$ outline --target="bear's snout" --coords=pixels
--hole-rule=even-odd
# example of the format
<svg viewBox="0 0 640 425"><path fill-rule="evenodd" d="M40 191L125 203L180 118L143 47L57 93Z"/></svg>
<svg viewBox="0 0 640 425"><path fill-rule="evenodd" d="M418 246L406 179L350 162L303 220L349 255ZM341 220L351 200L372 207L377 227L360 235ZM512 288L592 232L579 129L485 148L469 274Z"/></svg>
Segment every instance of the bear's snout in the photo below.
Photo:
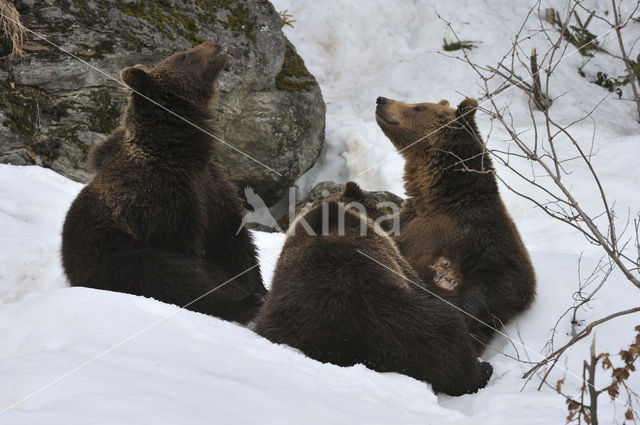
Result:
<svg viewBox="0 0 640 425"><path fill-rule="evenodd" d="M395 118L394 108L389 99L382 97L378 97L376 100L376 114L377 120L379 125L396 125L399 123Z"/></svg>
<svg viewBox="0 0 640 425"><path fill-rule="evenodd" d="M378 97L376 100L376 105L377 103L376 110L376 114L379 115L384 113L384 109L387 104L388 100L387 98L383 97Z"/></svg>
<svg viewBox="0 0 640 425"><path fill-rule="evenodd" d="M191 49L197 56L202 58L221 59L226 56L227 50L224 44L208 40Z"/></svg>

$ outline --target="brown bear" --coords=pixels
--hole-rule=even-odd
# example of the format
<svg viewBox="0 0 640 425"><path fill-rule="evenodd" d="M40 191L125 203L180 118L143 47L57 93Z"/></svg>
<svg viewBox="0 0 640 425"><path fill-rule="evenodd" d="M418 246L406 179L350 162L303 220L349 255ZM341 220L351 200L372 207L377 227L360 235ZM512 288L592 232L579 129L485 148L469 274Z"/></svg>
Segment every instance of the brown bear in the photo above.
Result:
<svg viewBox="0 0 640 425"><path fill-rule="evenodd" d="M201 312L244 323L252 319L263 302L265 291L258 264L256 250L250 234L244 229L236 235L242 217L243 207L236 190L215 163L215 146L210 136L200 129L211 132L208 123L212 116L211 104L216 79L226 62L226 48L208 41L192 49L174 54L150 69L138 65L124 69L120 77L132 90L123 126L93 152L90 162L96 174L71 205L64 224L62 239L62 259L65 272L72 286L84 286L146 296Z"/></svg>
<svg viewBox="0 0 640 425"><path fill-rule="evenodd" d="M377 224L390 236L399 232L400 228L398 217L380 208L379 207L371 192L363 190L354 182L347 182L341 200L346 204L353 202L357 205L361 205L363 209L359 212L366 214L369 219L373 220ZM432 282L444 289L451 290L457 287L459 279L448 258L444 257L439 257L431 267L435 274ZM439 295L448 298L447 293L440 293ZM429 290L433 288L429 285L422 285Z"/></svg>
<svg viewBox="0 0 640 425"><path fill-rule="evenodd" d="M274 274L272 285L265 304L256 318L256 332L274 342L291 345L315 360L346 366L360 363L376 371L402 373L432 384L434 391L455 395L475 392L486 385L493 371L490 363L478 361L466 324L460 312L415 285L420 280L400 254L391 238L377 225L357 210L337 200L329 200L302 214L291 226Z"/></svg>
<svg viewBox="0 0 640 425"><path fill-rule="evenodd" d="M456 109L449 107L449 102L409 104L380 97L377 101L376 118L380 127L406 160L404 178L408 198L402 208L400 219L400 233L395 240L401 252L423 281L452 291L458 305L476 319L468 317L471 334L475 338L478 352L482 352L494 331L530 306L535 295L535 275L529 256L515 226L500 197L494 169L476 125L475 114L478 104L474 99L464 99Z"/></svg>
<svg viewBox="0 0 640 425"><path fill-rule="evenodd" d="M350 181L345 184L344 190L340 198L341 202L348 204L353 203L361 208L358 212L365 215L376 223L389 235L399 231L399 223L397 211L399 210L399 205L394 202L386 201L379 201L375 199L374 192L364 190L355 182ZM389 207L390 205L394 207L391 210Z"/></svg>

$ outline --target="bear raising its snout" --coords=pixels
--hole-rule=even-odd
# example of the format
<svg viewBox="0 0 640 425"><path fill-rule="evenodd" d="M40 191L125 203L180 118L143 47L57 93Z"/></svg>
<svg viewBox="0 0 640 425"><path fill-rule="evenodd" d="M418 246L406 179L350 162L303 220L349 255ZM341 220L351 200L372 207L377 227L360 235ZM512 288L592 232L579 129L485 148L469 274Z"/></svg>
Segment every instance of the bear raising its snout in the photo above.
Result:
<svg viewBox="0 0 640 425"><path fill-rule="evenodd" d="M63 267L72 286L84 286L147 296L227 319L246 322L254 316L261 304L265 293L257 261L256 250L249 233L245 229L236 235L243 209L235 189L215 163L214 146L210 136L200 129L208 130L215 80L226 63L226 50L210 41L175 54L150 69L138 65L124 69L121 74L123 81L134 90L130 98L123 128L115 131L110 138L94 150L90 162L96 174L71 205L63 227L62 250Z"/></svg>
<svg viewBox="0 0 640 425"><path fill-rule="evenodd" d="M452 292L458 305L479 320L493 327L500 327L515 316L529 307L535 295L535 279L532 264L515 226L508 214L500 197L492 162L486 151L475 122L476 100L466 99L454 110L447 101L436 103L409 104L378 97L376 115L379 126L405 159L405 186L408 198L403 207L400 218L400 234L395 238L399 249L423 281ZM471 334L476 338L478 352L482 352L493 332L491 328L473 319L469 319Z"/></svg>
<svg viewBox="0 0 640 425"><path fill-rule="evenodd" d="M274 342L287 344L320 361L345 366L361 363L374 370L382 372L399 372L430 383L435 391L456 395L474 392L485 386L492 372L491 364L477 360L467 326L460 312L415 285L420 280L400 254L391 238L370 219L343 203L365 198L355 183L349 183L342 198L326 202L304 213L291 227L276 268L267 301L256 318L256 332Z"/></svg>

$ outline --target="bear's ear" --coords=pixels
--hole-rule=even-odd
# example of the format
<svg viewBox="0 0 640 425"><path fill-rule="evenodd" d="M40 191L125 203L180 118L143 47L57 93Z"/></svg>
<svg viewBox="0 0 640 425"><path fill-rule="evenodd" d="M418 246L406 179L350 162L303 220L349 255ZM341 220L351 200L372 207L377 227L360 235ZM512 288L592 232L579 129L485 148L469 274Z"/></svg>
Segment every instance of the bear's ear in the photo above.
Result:
<svg viewBox="0 0 640 425"><path fill-rule="evenodd" d="M473 125L475 122L475 114L478 108L478 104L476 100L471 98L465 98L458 106L456 112L456 116L458 119L458 121L464 125L473 127Z"/></svg>
<svg viewBox="0 0 640 425"><path fill-rule="evenodd" d="M135 91L144 92L149 85L150 80L147 72L142 65L134 65L136 66L124 68L121 72L121 78L124 83L128 86Z"/></svg>
<svg viewBox="0 0 640 425"><path fill-rule="evenodd" d="M476 100L471 98L466 98L459 104L456 113L456 117L463 117L466 121L470 121L474 118L476 111L478 107L478 104Z"/></svg>
<svg viewBox="0 0 640 425"><path fill-rule="evenodd" d="M342 196L346 198L351 198L358 199L364 197L362 190L358 184L352 181L350 181L345 184L345 188Z"/></svg>
<svg viewBox="0 0 640 425"><path fill-rule="evenodd" d="M450 105L449 101L443 99L438 102L439 105L448 106Z"/></svg>

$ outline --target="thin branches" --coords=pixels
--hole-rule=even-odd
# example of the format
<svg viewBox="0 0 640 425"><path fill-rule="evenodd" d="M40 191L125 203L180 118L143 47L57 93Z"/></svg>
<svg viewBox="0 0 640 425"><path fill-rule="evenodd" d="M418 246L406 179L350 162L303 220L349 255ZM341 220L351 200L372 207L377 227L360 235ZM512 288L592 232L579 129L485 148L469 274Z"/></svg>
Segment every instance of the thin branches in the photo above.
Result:
<svg viewBox="0 0 640 425"><path fill-rule="evenodd" d="M589 335L595 327L619 317L639 312L640 306L616 312L584 326L580 316L606 284L613 272L620 272L632 286L640 290L640 214L625 207L627 217L620 216L594 163L597 125L593 114L611 95L605 95L589 110L570 120L556 115L549 93L552 78L563 60L576 53L590 60L596 54L609 54L600 47L600 39L608 33L615 33L621 46L619 57L626 61L629 78L633 80L634 100L638 100L638 76L633 72L621 31L631 18L622 19L616 0L612 0L614 15L609 31L600 35L586 34L586 27L592 19L607 21L602 15L591 10L585 23L578 19L575 9L584 7L579 0L570 0L562 18L554 11L551 27L545 18L550 19L551 12L540 11L540 0L530 11L513 39L511 47L495 65L476 64L465 50L460 51L456 59L466 63L478 77L483 96L479 110L490 118L492 133L498 128L506 135L507 148L490 147L491 141L487 139L486 150L502 168L510 173L507 177L496 174L496 178L515 194L525 199L552 218L579 232L589 244L599 248L603 255L584 280L579 262L578 289L573 295L573 304L557 320L550 339L545 348L552 352L532 367L523 377L528 382L534 376L540 376L539 390L543 386L557 363L563 359L568 349ZM574 401L577 409L592 415L591 423L597 422L597 393L593 386L595 378L594 353L592 359L584 364L585 398ZM511 87L520 88L528 97L528 112L517 117L518 121L527 120L529 125L516 126L511 106L499 104L496 97ZM571 322L572 338L559 348L554 348L554 334L563 320ZM573 175L578 169L581 173L580 185L590 185L590 195L575 191ZM469 158L457 158L456 166L465 172L494 172L485 170L471 170L465 165ZM590 137L584 137L584 130L575 131L586 124L593 128ZM539 47L525 52L524 40L530 46L534 37ZM451 25L445 21L454 37L459 38ZM571 35L580 28L584 37ZM578 26L570 25L574 19L578 21ZM633 11L640 10L639 0ZM583 38L584 44L576 43Z"/></svg>
<svg viewBox="0 0 640 425"><path fill-rule="evenodd" d="M533 81L531 88L531 92L533 97L534 102L538 109L543 111L547 110L551 105L552 101L546 95L542 93L540 80L539 71L537 60L537 53L535 48L533 48L530 59L530 65L531 73Z"/></svg>
<svg viewBox="0 0 640 425"><path fill-rule="evenodd" d="M640 96L638 88L638 80L636 75L632 68L631 62L627 53L626 50L625 44L622 37L621 31L628 21L623 24L620 23L620 10L616 4L616 0L611 0L612 4L614 20L614 27L617 38L621 56L626 68L630 84L633 91L635 101L638 114L638 119L640 122Z"/></svg>
<svg viewBox="0 0 640 425"><path fill-rule="evenodd" d="M640 307L635 307L633 308L617 312L590 323L580 332L567 343L547 356L546 358L538 363L524 374L523 378L527 378L532 374L536 372L544 366L551 364L544 377L548 376L551 370L556 364L560 358L566 351L569 348L590 334L595 327L618 317L640 312ZM540 385L538 388L542 387L542 381Z"/></svg>

